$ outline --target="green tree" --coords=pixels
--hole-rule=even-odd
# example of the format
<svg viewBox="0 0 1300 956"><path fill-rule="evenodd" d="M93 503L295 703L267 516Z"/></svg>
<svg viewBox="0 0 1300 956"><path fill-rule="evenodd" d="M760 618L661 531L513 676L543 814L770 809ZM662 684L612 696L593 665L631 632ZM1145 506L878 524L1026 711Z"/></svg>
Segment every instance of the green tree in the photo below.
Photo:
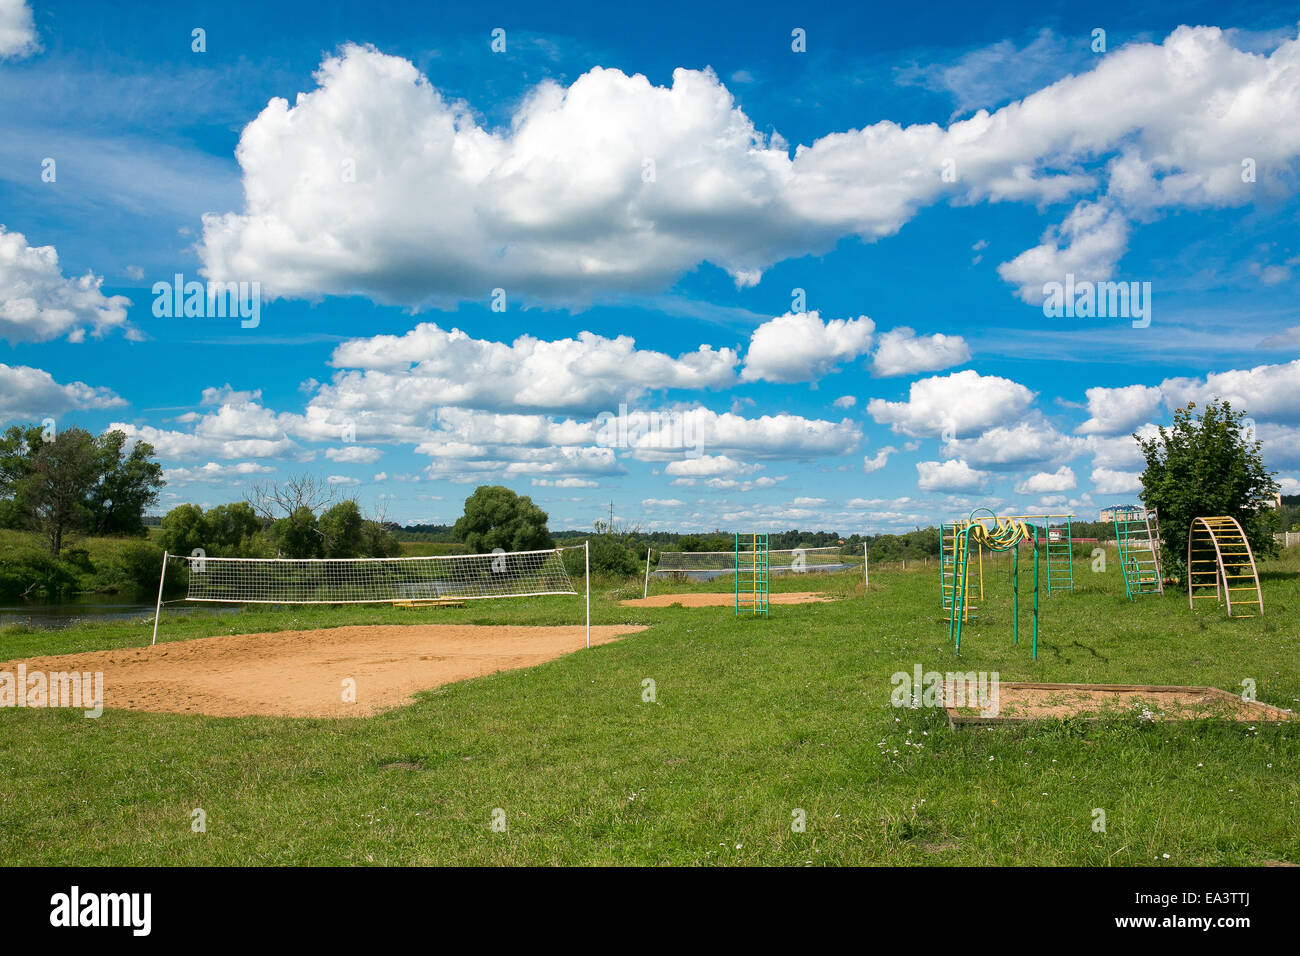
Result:
<svg viewBox="0 0 1300 956"><path fill-rule="evenodd" d="M0 439L0 496L11 500L19 494L23 480L31 474L32 455L44 442L44 432L40 426L31 426L23 427L14 425L8 428Z"/></svg>
<svg viewBox="0 0 1300 956"><path fill-rule="evenodd" d="M1234 411L1228 401L1211 401L1200 415L1195 415L1195 402L1175 411L1172 427L1159 427L1157 435L1145 440L1135 435L1147 463L1141 478L1145 506L1158 509L1165 574L1185 581L1188 532L1194 518L1206 516L1232 516L1239 522L1257 557L1276 554L1276 543L1272 535L1275 516L1272 505L1279 487L1262 462L1261 443L1246 431L1243 412Z"/></svg>
<svg viewBox="0 0 1300 956"><path fill-rule="evenodd" d="M299 507L286 517L276 521L272 527L273 537L282 556L289 558L317 558L323 556L323 540L318 527L316 516L310 508L304 505Z"/></svg>
<svg viewBox="0 0 1300 956"><path fill-rule="evenodd" d="M32 454L43 442L42 428L36 426L10 426L0 438L0 528L23 529L31 526L30 509L22 499L24 480L31 475Z"/></svg>
<svg viewBox="0 0 1300 956"><path fill-rule="evenodd" d="M365 520L362 525L363 555L369 557L394 557L401 554L401 544L389 526L382 522L373 520Z"/></svg>
<svg viewBox="0 0 1300 956"><path fill-rule="evenodd" d="M224 556L243 556L248 549L249 541L262 530L262 523L249 503L242 501L217 506L210 509L204 514L204 520L209 538L208 553Z"/></svg>
<svg viewBox="0 0 1300 956"><path fill-rule="evenodd" d="M324 556L332 558L353 558L363 556L365 548L364 520L356 500L345 500L335 505L320 516L318 527L322 540Z"/></svg>
<svg viewBox="0 0 1300 956"><path fill-rule="evenodd" d="M213 538L202 507L192 504L185 504L173 508L163 517L159 542L165 550L171 554L189 556L197 548L202 548L206 553L214 549Z"/></svg>
<svg viewBox="0 0 1300 956"><path fill-rule="evenodd" d="M590 553L590 564L592 572L598 572L622 575L632 575L638 572L640 565L638 558L620 539L614 536L598 534L589 539Z"/></svg>
<svg viewBox="0 0 1300 956"><path fill-rule="evenodd" d="M132 589L138 593L148 594L151 590L156 591L161 568L162 549L147 541L133 541L124 546L116 559L116 563Z"/></svg>
<svg viewBox="0 0 1300 956"><path fill-rule="evenodd" d="M154 450L148 443L137 443L128 455L125 451L127 436L118 429L95 436L80 428L68 428L54 436L39 426L10 427L0 439L0 523L8 527L35 527L46 537L53 555L59 554L64 536L72 529L103 535L144 535L143 516L145 509L158 501L158 489L164 484L161 466L153 460Z"/></svg>
<svg viewBox="0 0 1300 956"><path fill-rule="evenodd" d="M547 527L548 515L527 496L519 496L505 486L479 486L465 502L464 514L453 526L453 538L465 543L470 553L487 553L498 547L508 551L538 550L553 547L554 542Z"/></svg>
<svg viewBox="0 0 1300 956"><path fill-rule="evenodd" d="M78 428L70 428L60 432L52 441L43 441L30 452L30 471L21 481L18 496L33 523L45 538L51 554L57 557L62 549L64 537L69 531L87 525L88 497L98 479L98 453L94 438L88 431Z"/></svg>
<svg viewBox="0 0 1300 956"><path fill-rule="evenodd" d="M146 442L137 442L128 454L124 452L127 435L119 430L112 430L95 437L96 467L99 476L90 492L87 504L89 532L98 535L144 535L143 515L147 508L157 503L160 489L165 483L159 463L153 459L154 447Z"/></svg>

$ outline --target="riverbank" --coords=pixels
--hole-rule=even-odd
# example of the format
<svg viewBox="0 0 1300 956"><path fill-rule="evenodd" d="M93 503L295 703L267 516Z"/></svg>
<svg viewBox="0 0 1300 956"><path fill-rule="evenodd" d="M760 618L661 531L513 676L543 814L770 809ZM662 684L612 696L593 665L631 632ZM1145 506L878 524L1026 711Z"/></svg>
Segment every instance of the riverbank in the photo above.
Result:
<svg viewBox="0 0 1300 956"><path fill-rule="evenodd" d="M143 597L156 589L163 551L148 538L84 537L73 540L58 557L51 555L43 538L35 533L0 529L0 602L13 603L22 600L48 602L87 594Z"/></svg>

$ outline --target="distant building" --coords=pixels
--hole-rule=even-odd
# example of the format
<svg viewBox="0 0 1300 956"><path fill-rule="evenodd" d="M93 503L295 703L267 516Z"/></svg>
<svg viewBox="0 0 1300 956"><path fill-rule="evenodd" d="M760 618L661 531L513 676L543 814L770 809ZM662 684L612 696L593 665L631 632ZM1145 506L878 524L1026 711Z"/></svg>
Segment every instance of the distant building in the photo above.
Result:
<svg viewBox="0 0 1300 956"><path fill-rule="evenodd" d="M1112 522L1116 520L1117 512L1127 511L1127 509L1135 507L1141 509L1141 504L1132 506L1114 506L1100 510L1098 520L1102 522Z"/></svg>

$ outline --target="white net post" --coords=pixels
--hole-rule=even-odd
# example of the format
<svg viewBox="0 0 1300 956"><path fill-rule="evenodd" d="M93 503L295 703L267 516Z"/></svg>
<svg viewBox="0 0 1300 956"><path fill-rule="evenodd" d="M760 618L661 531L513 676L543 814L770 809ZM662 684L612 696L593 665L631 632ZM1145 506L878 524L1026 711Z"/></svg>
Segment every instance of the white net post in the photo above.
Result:
<svg viewBox="0 0 1300 956"><path fill-rule="evenodd" d="M168 557L168 552L164 550L160 575L160 581L157 599L153 632L152 645L156 645L160 614Z"/></svg>
<svg viewBox="0 0 1300 956"><path fill-rule="evenodd" d="M584 560L586 592L586 647L590 649L590 581L589 540L584 540Z"/></svg>
<svg viewBox="0 0 1300 956"><path fill-rule="evenodd" d="M647 546L647 552L644 587L643 590L643 598L648 598L648 583L649 579L652 550L650 546Z"/></svg>

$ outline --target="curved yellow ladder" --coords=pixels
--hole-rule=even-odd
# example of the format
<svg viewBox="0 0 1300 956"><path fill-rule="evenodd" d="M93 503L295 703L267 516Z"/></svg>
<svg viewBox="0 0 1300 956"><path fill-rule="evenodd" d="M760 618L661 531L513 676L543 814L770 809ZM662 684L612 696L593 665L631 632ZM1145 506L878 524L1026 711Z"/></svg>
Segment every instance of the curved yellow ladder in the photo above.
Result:
<svg viewBox="0 0 1300 956"><path fill-rule="evenodd" d="M1213 599L1226 604L1228 617L1252 617L1256 614L1233 613L1233 594L1250 593L1262 617L1264 609L1256 565L1247 539L1237 520L1231 516L1197 517L1191 525L1188 540L1188 579L1189 607L1194 609L1196 600ZM1238 603L1251 604L1252 598L1248 597ZM1243 573L1248 566L1250 573Z"/></svg>

